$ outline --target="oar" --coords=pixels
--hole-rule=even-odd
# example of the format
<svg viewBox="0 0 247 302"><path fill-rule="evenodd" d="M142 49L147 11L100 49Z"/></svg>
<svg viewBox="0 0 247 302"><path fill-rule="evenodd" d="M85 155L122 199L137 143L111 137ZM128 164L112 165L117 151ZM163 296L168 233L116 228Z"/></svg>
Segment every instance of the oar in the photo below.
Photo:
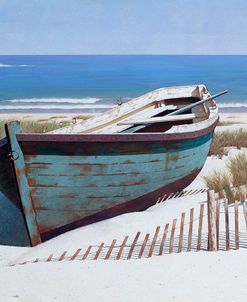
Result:
<svg viewBox="0 0 247 302"><path fill-rule="evenodd" d="M191 109L206 102L216 98L227 93L228 91L226 90L224 91L223 91L207 98L196 102L194 103L181 108L166 115L167 116L177 115L182 113L186 112L186 111Z"/></svg>

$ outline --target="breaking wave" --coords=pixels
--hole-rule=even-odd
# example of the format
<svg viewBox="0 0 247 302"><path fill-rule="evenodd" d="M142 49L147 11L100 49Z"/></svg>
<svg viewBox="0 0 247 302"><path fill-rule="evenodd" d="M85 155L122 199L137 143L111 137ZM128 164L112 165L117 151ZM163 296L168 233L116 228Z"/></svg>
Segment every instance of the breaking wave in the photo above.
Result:
<svg viewBox="0 0 247 302"><path fill-rule="evenodd" d="M221 108L236 108L247 107L247 102L235 102L237 103L233 102L228 102L230 103L217 103L218 107Z"/></svg>
<svg viewBox="0 0 247 302"><path fill-rule="evenodd" d="M27 99L17 99L7 100L3 102L14 103L35 103L33 104L42 103L59 103L78 104L94 104L102 99L98 98L93 98L87 97L89 98L43 98L35 99L37 98Z"/></svg>
<svg viewBox="0 0 247 302"><path fill-rule="evenodd" d="M75 104L71 106L65 105L43 105L39 104L35 105L36 104L32 105L2 105L0 106L0 110L22 110L29 109L27 110L34 109L43 109L47 110L52 109L59 109L59 110L63 109L67 110L80 109L106 109L114 107L111 105L101 104L103 105L97 104L93 105L87 104L89 105L83 104Z"/></svg>
<svg viewBox="0 0 247 302"><path fill-rule="evenodd" d="M3 64L0 63L0 68L4 68L13 67L13 65Z"/></svg>
<svg viewBox="0 0 247 302"><path fill-rule="evenodd" d="M19 67L33 67L36 65L30 65L24 64L16 65L4 64L0 63L0 68L4 68Z"/></svg>

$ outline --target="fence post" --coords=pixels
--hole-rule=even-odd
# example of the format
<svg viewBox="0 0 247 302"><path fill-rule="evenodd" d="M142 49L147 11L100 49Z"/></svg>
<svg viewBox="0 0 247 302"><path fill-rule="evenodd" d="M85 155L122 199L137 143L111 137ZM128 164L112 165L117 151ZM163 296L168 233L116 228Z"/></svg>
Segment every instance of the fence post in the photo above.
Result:
<svg viewBox="0 0 247 302"><path fill-rule="evenodd" d="M238 249L239 249L239 222L238 218L239 214L238 209L238 203L235 199L234 209L235 223L235 248Z"/></svg>
<svg viewBox="0 0 247 302"><path fill-rule="evenodd" d="M215 251L217 250L216 231L216 218L215 211L216 207L215 202L215 197L214 190L209 190L207 194L208 212L208 251Z"/></svg>

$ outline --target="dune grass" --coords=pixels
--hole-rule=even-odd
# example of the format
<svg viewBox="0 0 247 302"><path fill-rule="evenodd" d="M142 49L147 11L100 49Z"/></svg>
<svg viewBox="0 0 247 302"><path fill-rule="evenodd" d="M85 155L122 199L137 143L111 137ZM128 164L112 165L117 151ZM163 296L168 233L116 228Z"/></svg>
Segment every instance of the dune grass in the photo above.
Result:
<svg viewBox="0 0 247 302"><path fill-rule="evenodd" d="M209 155L215 155L221 157L224 155L227 155L227 148L232 147L236 147L239 149L243 147L246 148L247 146L247 130L243 129L238 129L230 131L228 130L220 132L216 132L214 135L211 146Z"/></svg>
<svg viewBox="0 0 247 302"><path fill-rule="evenodd" d="M51 131L67 126L71 124L71 121L66 120L62 121L50 120L39 120L23 119L20 123L22 131L22 132L29 133L43 133ZM4 125L6 123L12 121L10 120L0 120L0 138L4 136L5 136Z"/></svg>
<svg viewBox="0 0 247 302"><path fill-rule="evenodd" d="M244 124L246 123L242 123L235 121L219 121L218 125L216 126L229 126L237 124Z"/></svg>
<svg viewBox="0 0 247 302"><path fill-rule="evenodd" d="M206 185L210 190L214 190L217 193L219 193L220 198L223 198L225 194L231 204L235 200L240 200L242 195L241 188L243 186L247 186L247 155L243 152L235 157L229 160L227 166L226 172L218 172L214 171L211 175L203 177L204 181Z"/></svg>
<svg viewBox="0 0 247 302"><path fill-rule="evenodd" d="M62 116L56 115L58 116L53 116L48 118L38 119L33 119L30 117L25 117L20 121L22 132L29 133L43 133L55 130L72 124L73 120L72 116L71 118L64 116L60 115ZM14 120L15 119L8 118L10 119L0 119L0 138L4 136L5 136L4 125L5 124ZM78 123L88 119L92 117L91 115L79 115L75 117Z"/></svg>

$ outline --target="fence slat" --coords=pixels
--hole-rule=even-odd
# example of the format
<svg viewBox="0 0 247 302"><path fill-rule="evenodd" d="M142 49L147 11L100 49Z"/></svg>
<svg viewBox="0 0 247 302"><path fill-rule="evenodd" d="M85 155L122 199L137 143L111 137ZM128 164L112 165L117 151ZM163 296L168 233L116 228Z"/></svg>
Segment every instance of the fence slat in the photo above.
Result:
<svg viewBox="0 0 247 302"><path fill-rule="evenodd" d="M239 218L238 220L239 214L238 207L238 203L236 200L234 206L235 226L235 248L238 249L239 249Z"/></svg>
<svg viewBox="0 0 247 302"><path fill-rule="evenodd" d="M117 240L115 239L114 239L111 244L105 257L105 260L108 260L115 245Z"/></svg>
<svg viewBox="0 0 247 302"><path fill-rule="evenodd" d="M46 261L46 262L50 262L52 260L53 254L50 254Z"/></svg>
<svg viewBox="0 0 247 302"><path fill-rule="evenodd" d="M217 249L216 238L216 212L215 194L214 190L210 190L207 192L207 196L208 222L208 251L214 251Z"/></svg>
<svg viewBox="0 0 247 302"><path fill-rule="evenodd" d="M156 202L156 204L160 203L161 199L160 197L159 197Z"/></svg>
<svg viewBox="0 0 247 302"><path fill-rule="evenodd" d="M81 260L86 260L86 259L90 252L92 248L91 244L87 249L83 256Z"/></svg>
<svg viewBox="0 0 247 302"><path fill-rule="evenodd" d="M167 235L169 227L169 224L166 224L163 234L162 239L160 244L159 255L162 255L163 253L164 245Z"/></svg>
<svg viewBox="0 0 247 302"><path fill-rule="evenodd" d="M197 247L197 251L201 250L201 244L202 230L203 218L204 208L204 204L201 204L200 207L199 223L198 234Z"/></svg>
<svg viewBox="0 0 247 302"><path fill-rule="evenodd" d="M137 233L131 246L128 254L127 259L131 259L132 254L138 239L140 235L140 232L137 232Z"/></svg>
<svg viewBox="0 0 247 302"><path fill-rule="evenodd" d="M185 218L185 214L184 211L181 215L180 230L179 239L178 252L179 254L182 250L183 241L184 225Z"/></svg>
<svg viewBox="0 0 247 302"><path fill-rule="evenodd" d="M220 200L217 200L216 203L216 245L218 251L219 249L219 244L220 228Z"/></svg>
<svg viewBox="0 0 247 302"><path fill-rule="evenodd" d="M146 234L145 238L142 245L139 253L138 258L141 258L145 249L149 236L149 234Z"/></svg>
<svg viewBox="0 0 247 302"><path fill-rule="evenodd" d="M97 260L103 248L104 244L105 243L101 243L97 251L96 252L94 257L93 260Z"/></svg>
<svg viewBox="0 0 247 302"><path fill-rule="evenodd" d="M74 254L69 260L72 261L77 257L81 250L82 249L77 249L77 250Z"/></svg>
<svg viewBox="0 0 247 302"><path fill-rule="evenodd" d="M228 201L226 197L224 200L225 219L225 223L226 239L226 250L228 251L230 248L230 240L229 223L229 216Z"/></svg>
<svg viewBox="0 0 247 302"><path fill-rule="evenodd" d="M67 253L67 251L64 251L59 258L58 261L62 261Z"/></svg>
<svg viewBox="0 0 247 302"><path fill-rule="evenodd" d="M150 248L148 255L148 257L151 257L152 256L156 241L160 230L160 226L157 226L156 230L155 231L155 232Z"/></svg>
<svg viewBox="0 0 247 302"><path fill-rule="evenodd" d="M171 233L170 237L169 252L170 253L174 252L173 251L173 244L175 232L176 225L177 219L174 219L173 221Z"/></svg>
<svg viewBox="0 0 247 302"><path fill-rule="evenodd" d="M189 229L188 240L188 244L187 251L190 252L191 250L192 237L193 231L193 226L194 212L194 208L191 208L190 211L190 216Z"/></svg>
<svg viewBox="0 0 247 302"><path fill-rule="evenodd" d="M243 205L243 211L246 225L246 230L247 228L247 212L246 203L244 200Z"/></svg>
<svg viewBox="0 0 247 302"><path fill-rule="evenodd" d="M161 199L160 203L164 202L167 198L167 194L164 194L163 198Z"/></svg>
<svg viewBox="0 0 247 302"><path fill-rule="evenodd" d="M125 236L125 237L122 243L116 258L118 261L120 259L124 248L127 242L129 236Z"/></svg>
<svg viewBox="0 0 247 302"><path fill-rule="evenodd" d="M32 262L35 263L39 262L39 258L37 258ZM13 265L15 265L14 263Z"/></svg>

